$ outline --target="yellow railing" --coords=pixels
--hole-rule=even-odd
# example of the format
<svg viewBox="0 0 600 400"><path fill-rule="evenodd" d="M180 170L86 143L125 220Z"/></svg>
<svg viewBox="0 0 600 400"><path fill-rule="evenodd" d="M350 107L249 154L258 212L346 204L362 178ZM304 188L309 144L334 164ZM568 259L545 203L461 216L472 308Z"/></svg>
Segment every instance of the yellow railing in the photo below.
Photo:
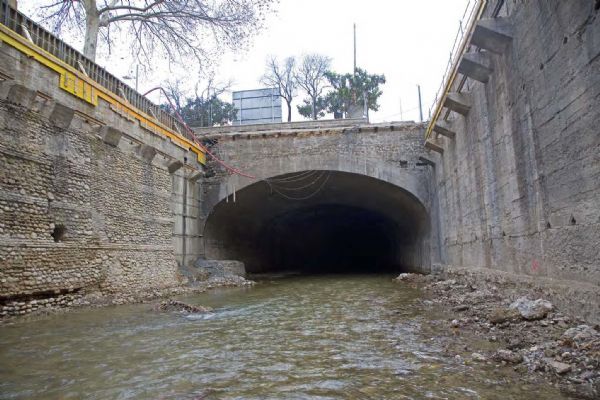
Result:
<svg viewBox="0 0 600 400"><path fill-rule="evenodd" d="M433 114L430 113L431 117L426 132L426 141L430 136L432 131L442 111L447 96L452 87L458 73L458 66L463 55L468 48L473 31L483 12L488 0L470 0L467 5L459 26L459 28L452 48L447 66L443 76L441 86L437 93L432 106Z"/></svg>
<svg viewBox="0 0 600 400"><path fill-rule="evenodd" d="M32 43L25 38L0 23L0 40L59 74L58 87L95 106L98 105L98 97L109 103L112 109L121 115L130 119L139 121L140 126L157 134L167 137L181 147L188 149L196 154L198 162L205 164L206 160L205 153L200 146L193 141L171 130L155 119L132 105L125 99L112 92L71 66L50 53Z"/></svg>

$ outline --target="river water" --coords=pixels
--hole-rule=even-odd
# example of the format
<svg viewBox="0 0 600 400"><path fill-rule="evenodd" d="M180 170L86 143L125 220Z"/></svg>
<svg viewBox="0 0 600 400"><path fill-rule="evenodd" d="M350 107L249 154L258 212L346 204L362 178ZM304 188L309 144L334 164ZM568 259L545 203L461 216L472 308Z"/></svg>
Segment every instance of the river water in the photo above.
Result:
<svg viewBox="0 0 600 400"><path fill-rule="evenodd" d="M187 315L151 311L151 305L134 305L76 311L61 315L46 316L0 327L0 399L386 399L564 399L551 385L525 385L510 367L464 363L477 346L490 346L484 338L470 337L450 331L443 310L424 310L421 291L391 281L391 276L341 276L297 277L262 281L253 288L217 290L182 299L187 302L214 307L213 314Z"/></svg>

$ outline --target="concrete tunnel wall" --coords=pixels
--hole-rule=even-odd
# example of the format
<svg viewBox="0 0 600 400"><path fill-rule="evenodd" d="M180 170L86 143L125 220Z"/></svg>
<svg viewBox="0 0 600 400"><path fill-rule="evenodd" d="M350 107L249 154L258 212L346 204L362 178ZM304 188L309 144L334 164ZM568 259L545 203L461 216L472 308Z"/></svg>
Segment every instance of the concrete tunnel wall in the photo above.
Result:
<svg viewBox="0 0 600 400"><path fill-rule="evenodd" d="M207 220L204 231L206 257L214 259L237 259L245 262L248 272L261 272L291 270L311 273L332 272L392 272L420 270L430 261L428 252L430 225L428 212L416 197L404 189L386 182L362 175L338 171L312 170L275 177L249 186L236 193L236 202L232 196L216 205Z"/></svg>
<svg viewBox="0 0 600 400"><path fill-rule="evenodd" d="M304 255L302 248L311 248L311 259L302 262L308 271L315 259L327 260L327 270L336 269L334 264L345 264L347 270L355 269L349 259L370 259L373 270L419 270L428 273L432 262L436 262L439 252L437 233L437 210L430 186L432 170L418 159L426 153L422 146L424 125L409 123L328 128L324 126L314 129L278 130L275 125L271 131L241 135L237 132L213 134L212 140L218 142L219 157L249 174L259 177L258 181L226 173L217 165L209 165L208 176L203 179L200 201L201 224L199 228L204 256L210 259L239 259L247 263L249 271L279 268L288 269L302 269L299 261ZM302 201L290 201L271 191L263 179L283 180L313 171L313 177L325 172L330 180L321 194ZM319 247L319 243L331 242L338 232L354 232L345 236L345 246L340 239L328 247ZM344 256L335 247L356 250ZM232 203L232 191L236 191L236 202ZM297 191L283 193L298 197ZM310 187L301 194L310 194Z"/></svg>

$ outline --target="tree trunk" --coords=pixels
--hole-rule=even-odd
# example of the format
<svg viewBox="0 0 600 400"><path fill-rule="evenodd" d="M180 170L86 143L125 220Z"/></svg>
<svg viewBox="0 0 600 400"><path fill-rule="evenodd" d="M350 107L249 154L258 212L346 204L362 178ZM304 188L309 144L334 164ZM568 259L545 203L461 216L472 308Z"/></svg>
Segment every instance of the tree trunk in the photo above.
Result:
<svg viewBox="0 0 600 400"><path fill-rule="evenodd" d="M84 47L84 55L93 61L95 61L100 23L100 16L97 9L95 0L87 0L83 2L86 14L86 29Z"/></svg>
<svg viewBox="0 0 600 400"><path fill-rule="evenodd" d="M316 109L316 97L313 97L312 100L312 118L313 120L317 120Z"/></svg>
<svg viewBox="0 0 600 400"><path fill-rule="evenodd" d="M291 100L289 101L288 102L286 98L286 101L288 110L288 114L287 121L290 122L291 122Z"/></svg>

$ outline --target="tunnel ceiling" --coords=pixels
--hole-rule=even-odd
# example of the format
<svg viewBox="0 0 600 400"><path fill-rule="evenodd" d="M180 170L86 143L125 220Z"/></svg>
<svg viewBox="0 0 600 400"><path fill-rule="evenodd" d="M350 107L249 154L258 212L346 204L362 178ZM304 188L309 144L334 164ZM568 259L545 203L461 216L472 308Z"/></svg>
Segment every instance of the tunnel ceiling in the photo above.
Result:
<svg viewBox="0 0 600 400"><path fill-rule="evenodd" d="M333 171L303 171L276 177L250 185L236 193L236 201L230 196L228 202L224 200L217 204L208 217L204 231L205 249L208 258L223 259L237 259L245 262L248 272L291 270L307 272L373 272L409 269L422 262L419 250L428 229L428 216L423 206L412 194L392 184L362 175Z"/></svg>

